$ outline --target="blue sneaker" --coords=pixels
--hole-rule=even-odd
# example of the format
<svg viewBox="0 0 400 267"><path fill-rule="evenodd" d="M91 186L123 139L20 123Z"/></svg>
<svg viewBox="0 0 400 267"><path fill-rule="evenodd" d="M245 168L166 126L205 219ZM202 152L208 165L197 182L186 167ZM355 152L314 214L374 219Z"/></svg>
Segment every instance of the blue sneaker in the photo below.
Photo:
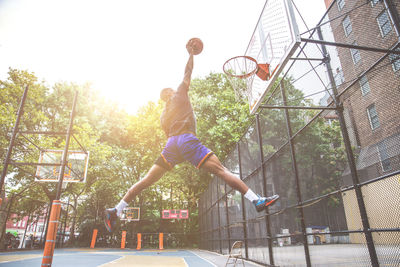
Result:
<svg viewBox="0 0 400 267"><path fill-rule="evenodd" d="M104 215L104 221L106 229L111 233L112 232L113 232L115 226L118 218L117 213L117 212L116 208L109 208L111 209L106 209Z"/></svg>
<svg viewBox="0 0 400 267"><path fill-rule="evenodd" d="M254 200L253 203L254 204L257 211L260 212L266 208L267 207L271 206L279 199L279 195L274 195L270 197L261 197L257 200Z"/></svg>

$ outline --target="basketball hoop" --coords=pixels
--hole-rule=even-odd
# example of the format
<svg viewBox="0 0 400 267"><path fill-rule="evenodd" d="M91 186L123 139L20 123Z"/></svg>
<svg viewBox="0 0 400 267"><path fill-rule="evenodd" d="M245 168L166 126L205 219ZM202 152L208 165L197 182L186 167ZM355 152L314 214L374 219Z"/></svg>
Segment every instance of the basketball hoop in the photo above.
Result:
<svg viewBox="0 0 400 267"><path fill-rule="evenodd" d="M120 220L130 222L135 221L139 221L140 219L140 208L138 207L126 207L123 211L122 215L120 219Z"/></svg>
<svg viewBox="0 0 400 267"><path fill-rule="evenodd" d="M237 100L244 100L249 98L249 93L250 93L249 89L251 86L253 81L254 75L259 69L257 62L254 58L247 56L236 56L226 61L223 66L223 70L227 77L235 92L235 97L236 95Z"/></svg>
<svg viewBox="0 0 400 267"><path fill-rule="evenodd" d="M263 81L268 81L275 72L278 66L270 73L270 64L266 63L261 64L257 63L256 59L249 56L236 56L226 61L223 67L223 71L227 76L234 90L237 97L240 98L246 97L250 100L251 89L255 75Z"/></svg>
<svg viewBox="0 0 400 267"><path fill-rule="evenodd" d="M291 0L270 0L265 3L246 50L243 56L234 57L225 62L223 69L227 77L234 88L235 92L238 96L246 95L250 110L250 114L255 114L269 91L273 88L275 83L289 60L301 43L300 35L296 21ZM242 79L248 88L243 87L243 82L236 81Z"/></svg>

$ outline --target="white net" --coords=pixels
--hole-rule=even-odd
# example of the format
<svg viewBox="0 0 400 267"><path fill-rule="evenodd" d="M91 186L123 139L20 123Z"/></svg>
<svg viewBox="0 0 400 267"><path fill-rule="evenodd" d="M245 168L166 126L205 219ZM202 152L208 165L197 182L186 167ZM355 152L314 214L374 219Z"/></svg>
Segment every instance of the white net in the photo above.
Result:
<svg viewBox="0 0 400 267"><path fill-rule="evenodd" d="M236 99L238 101L244 101L244 102L248 101L251 93L252 92L248 89L251 88L251 84L249 87L249 83L252 83L253 80L255 75L254 74L246 78L240 78L232 76L227 75L227 77L234 90Z"/></svg>
<svg viewBox="0 0 400 267"><path fill-rule="evenodd" d="M224 64L223 69L227 76L227 77L235 92L236 99L239 101L243 100L248 102L249 92L250 94L249 88L251 88L251 84L254 78L254 74L257 70L258 66L257 67L257 63L254 58L243 56L239 56L230 59Z"/></svg>

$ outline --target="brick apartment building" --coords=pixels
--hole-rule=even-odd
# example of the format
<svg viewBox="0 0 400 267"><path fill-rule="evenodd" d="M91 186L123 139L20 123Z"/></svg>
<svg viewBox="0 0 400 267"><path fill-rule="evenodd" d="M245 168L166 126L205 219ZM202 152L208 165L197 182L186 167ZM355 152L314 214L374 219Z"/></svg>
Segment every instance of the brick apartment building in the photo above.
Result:
<svg viewBox="0 0 400 267"><path fill-rule="evenodd" d="M11 232L18 233L18 237L20 241L19 247L23 249L26 245L26 242L31 239L31 236L35 238L36 242L42 243L45 239L45 235L47 220L48 212L46 207L40 213L33 216L25 216L21 217L16 214L12 213L6 223L6 230ZM57 240L60 240L61 234L65 231L66 235L64 238L65 241L70 231L70 226L66 226L62 221L59 225ZM24 241L24 243L21 242Z"/></svg>
<svg viewBox="0 0 400 267"><path fill-rule="evenodd" d="M393 228L398 227L400 220L398 207L400 206L400 175L390 175L400 169L400 55L369 51L363 49L336 47L341 66L339 72L342 80L337 87L342 98L347 129L357 157L356 163L360 182L365 182L388 174L387 178L363 186L362 191L370 225L374 228ZM334 42L383 49L400 49L399 40L399 24L400 2L396 0L325 0ZM357 207L355 192L352 190L342 194L348 230L362 229L362 225ZM374 243L379 244L390 244L394 241L392 233L382 233L374 236ZM366 243L365 239L362 235L350 234L350 243ZM352 185L351 173L347 169L343 174L343 186Z"/></svg>
<svg viewBox="0 0 400 267"><path fill-rule="evenodd" d="M19 217L17 214L11 213L6 223L6 230L17 234L20 242L19 247L24 248L28 241L30 241L32 236L38 241L45 239L44 234L46 222L46 210L43 210L41 215Z"/></svg>
<svg viewBox="0 0 400 267"><path fill-rule="evenodd" d="M352 145L358 154L357 165L361 182L375 178L400 169L400 56L391 54L386 56L385 53L337 47L341 67L340 71L343 81L338 87L339 94L345 90L343 95L344 113ZM396 21L400 12L400 1L388 0L373 0L369 1L361 0L325 0L331 27L335 42L384 49L391 49L397 46L400 37L395 29L400 27ZM344 185L351 184L350 176L345 174ZM387 7L391 2L392 8Z"/></svg>

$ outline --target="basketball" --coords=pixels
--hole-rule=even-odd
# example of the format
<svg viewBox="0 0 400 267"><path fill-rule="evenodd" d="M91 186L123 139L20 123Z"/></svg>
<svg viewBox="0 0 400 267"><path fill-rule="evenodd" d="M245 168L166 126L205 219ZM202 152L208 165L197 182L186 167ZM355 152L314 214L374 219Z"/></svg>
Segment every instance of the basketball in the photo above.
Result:
<svg viewBox="0 0 400 267"><path fill-rule="evenodd" d="M190 50L193 49L193 54L196 55L200 54L202 52L203 48L203 42L198 38L191 38L186 45L186 48L190 54Z"/></svg>

